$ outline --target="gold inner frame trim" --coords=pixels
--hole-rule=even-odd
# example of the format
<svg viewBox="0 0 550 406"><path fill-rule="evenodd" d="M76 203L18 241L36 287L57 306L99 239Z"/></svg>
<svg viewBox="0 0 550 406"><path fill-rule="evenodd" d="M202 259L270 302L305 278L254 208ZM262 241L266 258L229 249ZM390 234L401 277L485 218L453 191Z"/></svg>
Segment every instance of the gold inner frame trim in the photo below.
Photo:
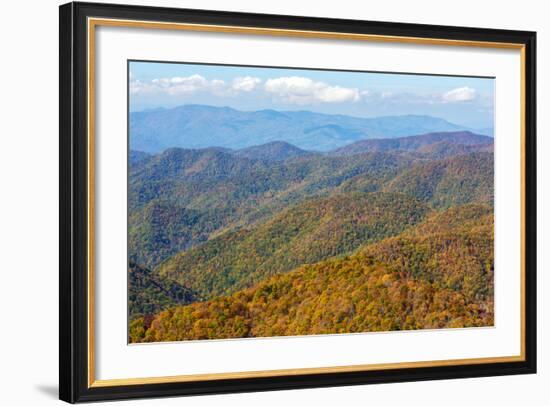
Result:
<svg viewBox="0 0 550 406"><path fill-rule="evenodd" d="M316 31L235 26L161 22L99 18L89 18L87 31L88 57L87 69L88 91L88 271L87 275L88 291L88 388L94 388L132 385L153 384L265 377L273 377L351 372L389 370L403 368L417 368L521 362L526 360L525 291L525 158L526 125L525 120L526 99L525 94L525 45L516 43L493 42L397 36ZM510 356L426 361L307 368L183 375L154 377L95 380L95 340L94 329L95 323L94 310L95 304L94 251L95 231L94 227L95 167L95 32L96 26L121 27L187 31L304 38L347 40L441 46L453 46L519 50L521 69L521 99L520 104L521 112L520 147L521 161L521 220L520 319L521 329L520 336L521 344L520 355Z"/></svg>

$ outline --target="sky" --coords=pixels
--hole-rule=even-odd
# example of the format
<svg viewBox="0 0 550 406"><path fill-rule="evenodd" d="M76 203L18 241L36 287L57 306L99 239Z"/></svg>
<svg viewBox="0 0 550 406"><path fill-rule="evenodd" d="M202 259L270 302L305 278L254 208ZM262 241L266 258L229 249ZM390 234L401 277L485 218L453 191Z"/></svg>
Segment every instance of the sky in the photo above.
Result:
<svg viewBox="0 0 550 406"><path fill-rule="evenodd" d="M175 63L131 61L129 65L129 78L130 112L162 107L169 108L187 104L203 104L217 106L226 106L245 111L268 109L283 111L306 110L329 114L343 114L360 117L376 117L381 116L415 114L439 117L456 124L476 129L493 127L494 103L494 78L485 78L369 72L352 72L300 69L292 69Z"/></svg>

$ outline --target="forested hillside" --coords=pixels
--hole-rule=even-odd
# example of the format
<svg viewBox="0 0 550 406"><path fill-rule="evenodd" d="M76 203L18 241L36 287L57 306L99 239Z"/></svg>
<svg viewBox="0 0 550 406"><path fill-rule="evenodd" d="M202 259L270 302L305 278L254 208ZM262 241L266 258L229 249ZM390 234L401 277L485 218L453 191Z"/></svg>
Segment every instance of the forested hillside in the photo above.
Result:
<svg viewBox="0 0 550 406"><path fill-rule="evenodd" d="M157 272L161 275L169 277L209 298L230 293L257 283L266 277L291 270L299 265L318 262L323 259L351 252L364 243L381 239L389 235L394 235L420 221L427 212L427 206L405 195L393 193L352 193L324 198L311 199L282 211L269 220L255 227L225 233L203 244L183 252L159 265Z"/></svg>
<svg viewBox="0 0 550 406"><path fill-rule="evenodd" d="M384 181L390 179L412 162L412 158L385 153L370 153L346 157L305 156L274 162L238 157L229 152L215 149L198 150L171 149L131 168L129 184L129 206L130 210L129 233L130 258L152 268L173 254L202 242L212 233L250 225L263 220L283 209L306 198L326 196L348 179L360 177L374 180L372 187L365 191L376 191Z"/></svg>
<svg viewBox="0 0 550 406"><path fill-rule="evenodd" d="M153 275L150 270L145 269L130 261L129 267L128 278L129 314L131 319L143 315L151 315L159 312L170 306L186 304L194 302L201 298L190 290L177 283L167 278L157 275Z"/></svg>
<svg viewBox="0 0 550 406"><path fill-rule="evenodd" d="M385 185L384 190L389 191L399 191L415 197L422 201L430 202L433 207L445 208L455 205L477 202L492 204L493 199L494 177L493 173L494 163L493 154L486 152L478 152L470 154L460 155L447 159L416 163L401 173Z"/></svg>
<svg viewBox="0 0 550 406"><path fill-rule="evenodd" d="M159 314L149 324L142 318L136 319L131 326L130 334L132 342L149 341L172 341L194 339L252 337L356 332L493 325L494 318L492 297L493 283L493 260L492 251L493 235L492 216L485 207L452 208L445 213L432 215L427 221L401 234L364 247L350 256L329 259L315 264L302 266L289 273L278 275L261 282L257 286L205 302L172 308ZM458 216L443 227L431 226L438 216L445 218ZM484 216L478 226L471 229L470 224L477 221L479 213Z"/></svg>
<svg viewBox="0 0 550 406"><path fill-rule="evenodd" d="M171 149L131 165L129 188L129 206L130 210L129 235L130 259L152 268L172 255L206 241L210 236L263 221L279 211L306 198L327 196L332 193L365 192L379 191L405 193L437 208L472 202L490 202L492 198L493 176L493 156L491 152L461 154L441 160L437 151L431 159L426 152L418 157L418 152L406 153L393 151L360 153L347 156L326 156L315 154L296 156L281 160L270 160L242 157L224 149L210 148L202 150ZM452 144L456 147L469 147L462 144ZM263 157L265 149L258 153ZM434 137L434 146L439 141Z"/></svg>
<svg viewBox="0 0 550 406"><path fill-rule="evenodd" d="M279 140L240 149L217 147L198 149L169 148L159 153L131 151L129 158L128 222L130 338L132 342L334 333L493 325L493 298L493 233L494 160L492 138L464 131L448 133L431 133L408 137L363 141L324 153L313 152Z"/></svg>

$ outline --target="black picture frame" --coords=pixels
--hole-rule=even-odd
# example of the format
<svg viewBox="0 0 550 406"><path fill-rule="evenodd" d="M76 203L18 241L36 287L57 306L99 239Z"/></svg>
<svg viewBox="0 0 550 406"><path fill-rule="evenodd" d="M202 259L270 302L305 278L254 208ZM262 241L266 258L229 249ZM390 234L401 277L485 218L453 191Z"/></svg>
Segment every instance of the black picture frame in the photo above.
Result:
<svg viewBox="0 0 550 406"><path fill-rule="evenodd" d="M60 184L60 253L59 286L60 336L59 349L60 355L59 398L68 402L77 402L152 397L228 393L396 382L536 373L536 124L536 36L534 32L333 19L135 6L75 2L60 6L60 32L59 37L60 61L60 103L59 108L60 142L59 180ZM88 282L87 278L88 254L87 237L88 233L87 144L87 21L89 17L268 28L420 38L519 44L523 46L525 61L524 105L525 153L524 180L524 214L525 242L524 318L525 356L523 361L363 371L213 380L207 381L139 384L133 385L90 387L88 379Z"/></svg>

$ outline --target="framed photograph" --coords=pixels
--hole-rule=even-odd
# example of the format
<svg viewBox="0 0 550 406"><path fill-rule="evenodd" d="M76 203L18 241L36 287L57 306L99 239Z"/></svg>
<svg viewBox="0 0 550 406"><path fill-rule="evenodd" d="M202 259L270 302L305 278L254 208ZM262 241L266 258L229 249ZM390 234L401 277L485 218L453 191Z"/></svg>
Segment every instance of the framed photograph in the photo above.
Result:
<svg viewBox="0 0 550 406"><path fill-rule="evenodd" d="M60 7L60 399L70 402L300 388L532 373L536 372L536 266L535 33L531 32L69 2Z"/></svg>

